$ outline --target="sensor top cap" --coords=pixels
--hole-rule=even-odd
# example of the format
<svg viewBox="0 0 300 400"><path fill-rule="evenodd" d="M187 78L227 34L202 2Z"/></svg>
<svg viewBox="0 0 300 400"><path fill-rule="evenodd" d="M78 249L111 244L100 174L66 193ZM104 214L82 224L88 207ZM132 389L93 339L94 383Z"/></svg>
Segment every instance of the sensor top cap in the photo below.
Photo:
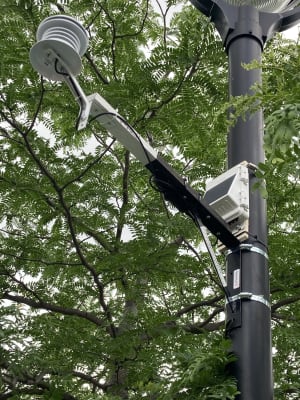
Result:
<svg viewBox="0 0 300 400"><path fill-rule="evenodd" d="M39 25L36 36L38 42L30 49L30 60L34 69L47 79L57 81L63 81L63 77L66 73L75 76L79 74L82 67L81 58L86 51L88 46L88 36L86 31L79 22L70 16L62 15L55 15L47 18ZM63 61L63 65L59 64L59 59ZM67 71L64 72L64 66Z"/></svg>

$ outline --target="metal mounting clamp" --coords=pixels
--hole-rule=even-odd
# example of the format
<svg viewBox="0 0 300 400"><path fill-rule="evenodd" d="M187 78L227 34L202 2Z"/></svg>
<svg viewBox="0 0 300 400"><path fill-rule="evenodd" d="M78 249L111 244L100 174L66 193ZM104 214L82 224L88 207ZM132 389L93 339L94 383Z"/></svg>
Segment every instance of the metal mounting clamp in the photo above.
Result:
<svg viewBox="0 0 300 400"><path fill-rule="evenodd" d="M271 309L271 305L269 301L265 299L263 295L256 295L249 292L242 292L238 294L229 298L226 302L228 305L228 301L230 303L236 302L234 301L246 299L247 300L259 302L263 304L269 308L270 309Z"/></svg>
<svg viewBox="0 0 300 400"><path fill-rule="evenodd" d="M236 248L232 250L228 250L226 253L226 257L227 256L238 251L244 250L257 253L261 255L267 259L268 260L269 258L268 253L262 249L251 244L246 243L242 243Z"/></svg>

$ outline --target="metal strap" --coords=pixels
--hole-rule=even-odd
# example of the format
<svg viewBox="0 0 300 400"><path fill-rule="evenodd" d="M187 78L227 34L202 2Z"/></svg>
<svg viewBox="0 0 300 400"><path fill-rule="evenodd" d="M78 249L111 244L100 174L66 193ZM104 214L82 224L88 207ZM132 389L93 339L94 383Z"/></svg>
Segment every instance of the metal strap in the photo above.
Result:
<svg viewBox="0 0 300 400"><path fill-rule="evenodd" d="M244 250L257 253L263 256L268 260L269 258L268 253L260 248L252 245L253 244L240 244L238 248L232 250L228 250L225 255L229 255L238 251L243 250Z"/></svg>
<svg viewBox="0 0 300 400"><path fill-rule="evenodd" d="M260 302L261 303L268 307L270 309L271 309L271 305L269 301L265 299L263 295L255 295L249 292L243 292L231 297L229 297L229 301L226 301L226 304L234 302L241 299L241 300L244 299L252 301Z"/></svg>

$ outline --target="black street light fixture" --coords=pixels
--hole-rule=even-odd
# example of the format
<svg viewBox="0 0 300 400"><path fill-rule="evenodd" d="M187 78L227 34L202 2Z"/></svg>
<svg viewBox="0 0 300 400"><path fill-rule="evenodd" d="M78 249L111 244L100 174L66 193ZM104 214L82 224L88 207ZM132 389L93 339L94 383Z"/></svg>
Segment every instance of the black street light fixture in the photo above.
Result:
<svg viewBox="0 0 300 400"><path fill-rule="evenodd" d="M227 251L227 288L229 296L226 313L226 332L232 343L232 350L238 359L232 364L232 373L236 377L240 394L236 399L243 400L273 400L271 325L269 277L268 267L266 203L258 191L250 191L256 179L254 174L250 175L248 238L235 249ZM253 87L262 83L262 68L246 69L242 66L256 60L260 66L264 44L277 32L283 31L297 24L300 19L300 1L277 0L190 0L192 4L214 23L222 39L229 61L229 96L253 95ZM228 134L228 169L244 160L257 166L264 161L263 142L263 113L261 109L253 113L249 113L245 119L239 118Z"/></svg>
<svg viewBox="0 0 300 400"><path fill-rule="evenodd" d="M40 25L37 32L37 42L30 51L30 59L33 66L40 74L51 80L64 81L69 87L80 107L77 129L83 129L89 121L96 120L127 148L153 175L156 186L172 204L192 218L202 234L213 263L217 271L226 296L226 332L232 343L232 351L238 358L232 365L232 373L237 379L240 394L238 400L273 400L270 299L267 244L266 203L258 191L249 190L256 180L254 172L260 162L264 162L263 141L263 115L261 110L248 114L245 119L239 118L228 134L228 171L221 175L212 182L203 198L187 184L129 124L106 100L97 93L86 96L75 77L81 71L81 58L88 46L88 34L77 20L65 15L56 15L45 19ZM300 0L190 0L194 6L212 20L220 34L229 58L229 96L253 95L253 86L261 83L261 68L247 70L242 65L257 60L260 64L264 45L276 32L290 28L300 20ZM204 225L215 235L227 250L227 279L225 280L212 249Z"/></svg>

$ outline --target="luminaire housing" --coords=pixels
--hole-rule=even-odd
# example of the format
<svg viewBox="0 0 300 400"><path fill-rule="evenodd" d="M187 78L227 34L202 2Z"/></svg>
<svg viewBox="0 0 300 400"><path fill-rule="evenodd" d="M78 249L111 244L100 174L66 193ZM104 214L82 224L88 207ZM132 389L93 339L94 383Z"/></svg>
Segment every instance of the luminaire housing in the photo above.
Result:
<svg viewBox="0 0 300 400"><path fill-rule="evenodd" d="M290 0L226 0L227 3L232 5L239 6L243 6L247 5L250 6L254 6L258 9L262 11L269 12L279 12L285 10L288 5L293 2Z"/></svg>
<svg viewBox="0 0 300 400"><path fill-rule="evenodd" d="M262 49L265 43L273 37L276 32L282 32L293 27L299 23L300 17L300 0L189 0L198 10L211 19L215 25L223 41L226 52L228 52L231 43L238 37L250 38L251 37L260 42Z"/></svg>

